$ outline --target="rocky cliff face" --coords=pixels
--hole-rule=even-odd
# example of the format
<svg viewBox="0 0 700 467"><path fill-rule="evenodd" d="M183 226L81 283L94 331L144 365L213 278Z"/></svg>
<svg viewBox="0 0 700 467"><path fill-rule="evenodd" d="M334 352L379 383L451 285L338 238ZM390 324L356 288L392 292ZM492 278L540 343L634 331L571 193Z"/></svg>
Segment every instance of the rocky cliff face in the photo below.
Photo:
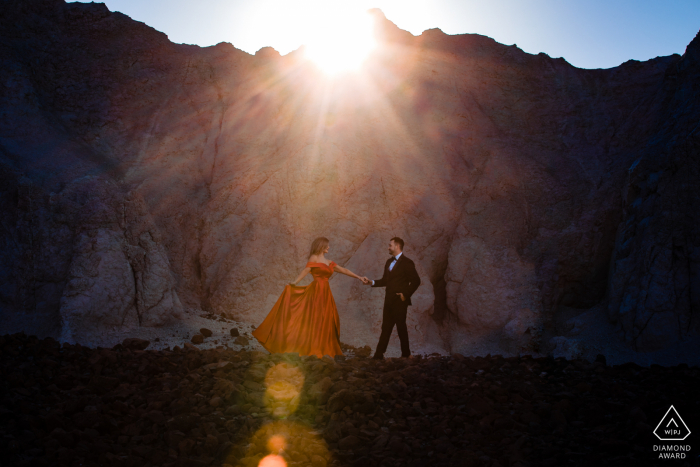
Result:
<svg viewBox="0 0 700 467"><path fill-rule="evenodd" d="M409 314L409 334L415 351L470 352L482 344L497 345L506 352L538 349L562 308L585 309L604 303L630 345L641 351L655 350L698 335L699 257L696 216L698 175L698 39L684 53L606 70L583 70L542 54L534 56L479 35L448 36L434 29L414 38L376 12L379 47L361 74L329 80L298 52L282 57L267 48L252 56L224 43L208 48L173 44L162 34L100 4L68 4L55 0L9 1L0 18L0 200L3 212L0 301L6 320L41 323L41 332L73 341L102 327L160 326L189 306L229 314L255 325L263 319L286 283L303 267L311 240L321 234L331 239L330 259L358 273L378 278L387 255L385 245L392 236L401 235L422 279ZM330 280L341 318L341 340L356 345L375 345L380 330L382 291L366 288L344 275Z"/></svg>
<svg viewBox="0 0 700 467"><path fill-rule="evenodd" d="M624 332L624 338L638 350L656 350L700 333L700 232L698 228L700 181L699 165L700 147L700 88L697 83L697 77L700 72L700 32L689 46L683 57L667 69L662 87L659 93L661 124L627 172L627 178L623 191L624 201L623 220L619 225L611 268L609 318L618 323Z"/></svg>

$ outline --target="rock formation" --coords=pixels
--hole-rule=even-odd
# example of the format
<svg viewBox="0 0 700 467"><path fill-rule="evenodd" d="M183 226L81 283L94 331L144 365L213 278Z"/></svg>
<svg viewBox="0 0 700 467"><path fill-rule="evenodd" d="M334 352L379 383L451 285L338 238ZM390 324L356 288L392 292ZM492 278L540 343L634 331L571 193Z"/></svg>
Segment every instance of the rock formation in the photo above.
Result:
<svg viewBox="0 0 700 467"><path fill-rule="evenodd" d="M611 268L609 314L611 320L620 323L625 339L639 350L656 350L700 333L700 232L698 228L698 214L700 210L700 166L698 160L700 153L700 91L696 83L700 70L700 33L689 46L685 55L666 70L664 82L659 93L661 123L628 171L623 193L624 199L623 219L619 226Z"/></svg>
<svg viewBox="0 0 700 467"><path fill-rule="evenodd" d="M0 22L0 198L3 214L0 302L4 320L71 342L101 327L160 326L189 306L231 315L257 325L267 313L284 286L303 267L312 238L323 235L331 238L330 258L345 267L373 278L380 276L389 237L401 235L423 281L408 315L412 348L426 352L472 352L491 344L510 352L541 349L561 307L585 309L604 302L629 343L640 351L655 350L698 335L698 295L697 172L700 39L696 38L684 54L625 64L606 70L582 70L544 54L532 55L478 35L448 36L434 29L414 38L375 11L378 48L359 74L328 79L297 51L284 56L263 49L254 57L225 43L205 48L171 43L165 35L99 4L67 4L60 0L7 1ZM330 279L341 317L341 340L356 346L377 345L383 293L344 276Z"/></svg>

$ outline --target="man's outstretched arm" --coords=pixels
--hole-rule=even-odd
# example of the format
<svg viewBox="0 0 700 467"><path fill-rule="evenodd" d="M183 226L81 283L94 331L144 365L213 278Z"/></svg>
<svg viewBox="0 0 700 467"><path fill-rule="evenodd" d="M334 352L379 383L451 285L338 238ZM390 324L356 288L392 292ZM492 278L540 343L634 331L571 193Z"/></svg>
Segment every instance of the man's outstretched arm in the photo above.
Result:
<svg viewBox="0 0 700 467"><path fill-rule="evenodd" d="M387 269L385 266L384 271L384 273L381 279L375 280L371 280L369 284L373 287L385 287Z"/></svg>

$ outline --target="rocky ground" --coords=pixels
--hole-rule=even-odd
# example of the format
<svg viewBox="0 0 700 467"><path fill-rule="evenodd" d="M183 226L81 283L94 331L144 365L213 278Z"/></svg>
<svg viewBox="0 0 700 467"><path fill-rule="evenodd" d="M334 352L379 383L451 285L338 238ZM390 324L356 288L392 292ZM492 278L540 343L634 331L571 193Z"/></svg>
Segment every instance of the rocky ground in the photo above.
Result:
<svg viewBox="0 0 700 467"><path fill-rule="evenodd" d="M142 350L149 342L134 338L109 349L57 343L53 340L17 334L0 337L0 431L3 465L230 466L283 465L275 462L282 460L289 466L424 466L657 465L660 461L652 446L658 442L652 432L672 403L692 430L700 416L696 390L700 382L698 368L685 365L641 367L633 363L607 367L602 356L595 362L558 358L433 356L377 361L364 357L319 358L220 348L202 350L191 344L171 350ZM680 465L698 465L693 451ZM366 355L365 349L346 348L350 354Z"/></svg>
<svg viewBox="0 0 700 467"><path fill-rule="evenodd" d="M230 314L217 314L194 308L185 308L180 319L174 320L163 326L155 327L136 326L108 327L97 328L84 334L80 344L86 347L112 347L123 342L125 338L136 338L149 342L148 350L170 350L177 346L181 348L187 343L194 344L200 349L222 349L258 351L265 351L264 347L252 336L251 331L255 329L255 325L237 320ZM22 333L39 336L39 338L52 337L38 320L30 320L26 314L9 314L15 318L0 321L0 335ZM394 335L386 354L390 357L400 355L398 336ZM349 356L355 356L354 347L341 342L342 349ZM369 346L365 346L365 353L369 352Z"/></svg>

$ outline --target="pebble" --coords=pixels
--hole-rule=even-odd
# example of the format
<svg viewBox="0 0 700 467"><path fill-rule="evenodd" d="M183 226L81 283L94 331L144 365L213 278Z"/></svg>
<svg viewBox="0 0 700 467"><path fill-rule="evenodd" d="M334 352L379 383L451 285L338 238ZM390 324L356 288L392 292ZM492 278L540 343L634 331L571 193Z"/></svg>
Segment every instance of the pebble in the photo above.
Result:
<svg viewBox="0 0 700 467"><path fill-rule="evenodd" d="M243 336L239 336L235 338L234 343L234 344L242 346L246 346L249 344L249 340L245 337Z"/></svg>
<svg viewBox="0 0 700 467"><path fill-rule="evenodd" d="M194 344L200 344L204 342L204 336L201 334L196 334L191 338L191 342Z"/></svg>

